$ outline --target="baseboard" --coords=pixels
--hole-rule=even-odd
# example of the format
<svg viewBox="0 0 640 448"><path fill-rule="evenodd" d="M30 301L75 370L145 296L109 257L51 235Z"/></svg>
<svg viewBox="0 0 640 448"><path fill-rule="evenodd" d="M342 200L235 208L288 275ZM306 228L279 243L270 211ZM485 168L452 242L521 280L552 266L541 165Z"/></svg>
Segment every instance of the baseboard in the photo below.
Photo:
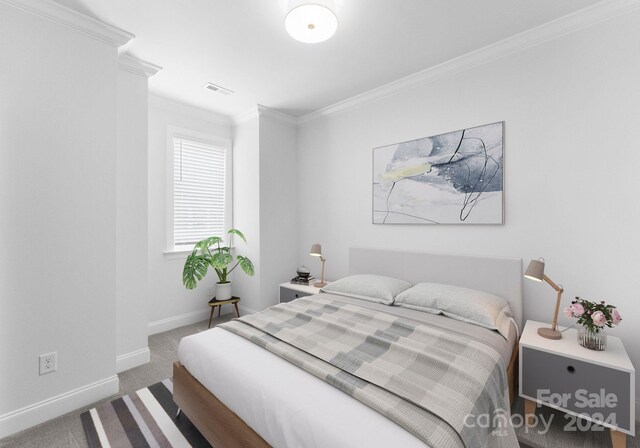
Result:
<svg viewBox="0 0 640 448"><path fill-rule="evenodd" d="M180 315L156 321L148 323L148 334L151 335L171 330L177 328L206 320L208 320L210 315L210 310L208 306L206 309L201 310Z"/></svg>
<svg viewBox="0 0 640 448"><path fill-rule="evenodd" d="M116 394L119 392L119 379L116 375L39 402L0 416L0 439L49 420Z"/></svg>
<svg viewBox="0 0 640 448"><path fill-rule="evenodd" d="M257 313L257 311L247 307L240 305L239 308L242 314L252 314Z"/></svg>
<svg viewBox="0 0 640 448"><path fill-rule="evenodd" d="M208 320L210 316L210 309L208 306L206 309L180 315L152 322L148 323L148 335L160 333L184 326L200 322L204 320ZM258 311L239 305L239 307L241 314L253 314ZM235 314L232 310L222 315L231 313Z"/></svg>
<svg viewBox="0 0 640 448"><path fill-rule="evenodd" d="M117 368L116 372L119 373L150 362L150 351L148 347L128 353L123 355L117 356L116 360L117 362Z"/></svg>

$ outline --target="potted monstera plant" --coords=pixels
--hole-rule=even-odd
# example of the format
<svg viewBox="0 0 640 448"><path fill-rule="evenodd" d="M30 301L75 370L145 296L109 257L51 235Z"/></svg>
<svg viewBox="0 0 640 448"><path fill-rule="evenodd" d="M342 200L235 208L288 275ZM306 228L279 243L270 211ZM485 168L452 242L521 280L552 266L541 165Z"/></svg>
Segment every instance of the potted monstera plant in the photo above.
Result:
<svg viewBox="0 0 640 448"><path fill-rule="evenodd" d="M240 255L236 255L234 265L234 258L231 247L224 245L223 239L216 236L212 236L196 243L192 252L187 258L183 270L183 283L187 289L194 289L199 281L207 274L209 268L214 268L219 280L216 284L216 298L218 301L230 299L232 297L230 275L238 266L249 276L253 276L255 271L253 264L247 257ZM237 236L246 243L246 239L242 232L236 229L230 229L227 233L233 237Z"/></svg>

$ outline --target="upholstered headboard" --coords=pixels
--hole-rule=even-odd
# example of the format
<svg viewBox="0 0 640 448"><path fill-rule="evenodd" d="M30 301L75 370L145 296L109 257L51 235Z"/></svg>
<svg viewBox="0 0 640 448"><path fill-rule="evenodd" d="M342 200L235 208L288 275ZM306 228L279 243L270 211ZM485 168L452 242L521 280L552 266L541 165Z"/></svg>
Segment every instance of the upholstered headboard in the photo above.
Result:
<svg viewBox="0 0 640 448"><path fill-rule="evenodd" d="M505 298L510 304L516 321L521 330L523 325L522 280L522 259L468 256L408 251L361 248L350 248L349 259L349 274L375 274L398 278L415 283L420 282L431 282L449 284L488 292Z"/></svg>

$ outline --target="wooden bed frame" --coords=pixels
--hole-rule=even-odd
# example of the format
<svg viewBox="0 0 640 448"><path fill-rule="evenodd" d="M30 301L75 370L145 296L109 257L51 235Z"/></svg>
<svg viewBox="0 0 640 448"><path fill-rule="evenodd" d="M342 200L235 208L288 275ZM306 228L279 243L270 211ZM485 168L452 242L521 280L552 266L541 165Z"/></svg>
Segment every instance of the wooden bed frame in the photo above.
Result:
<svg viewBox="0 0 640 448"><path fill-rule="evenodd" d="M176 362L173 367L173 399L181 410L198 429L212 446L218 448L239 448L252 447L259 448L270 446L239 417L229 409L187 371L180 363Z"/></svg>
<svg viewBox="0 0 640 448"><path fill-rule="evenodd" d="M443 254L430 254L418 252L405 252L368 249L350 249L350 274L365 273L393 276L414 282L428 281L452 284L490 292L509 299L518 326L522 329L522 261L513 259L471 257ZM271 446L240 418L228 408L197 380L177 361L173 367L173 399L181 410L200 431L205 438L216 448L260 448ZM517 392L518 364L518 342L516 339L507 371L510 401L512 404ZM371 260L384 260L387 267L373 266ZM461 272L474 273L460 278Z"/></svg>

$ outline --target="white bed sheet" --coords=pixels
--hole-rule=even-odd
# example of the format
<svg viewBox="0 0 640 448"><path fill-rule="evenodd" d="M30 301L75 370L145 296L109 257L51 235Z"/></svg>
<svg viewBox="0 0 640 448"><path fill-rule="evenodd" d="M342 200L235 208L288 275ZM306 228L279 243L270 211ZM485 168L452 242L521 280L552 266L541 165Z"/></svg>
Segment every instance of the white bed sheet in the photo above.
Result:
<svg viewBox="0 0 640 448"><path fill-rule="evenodd" d="M253 343L241 337L222 329L215 328L207 331L183 338L179 346L179 360L193 376L273 447L280 448L387 448L392 447L415 448L426 448L426 444L387 418L332 386Z"/></svg>

